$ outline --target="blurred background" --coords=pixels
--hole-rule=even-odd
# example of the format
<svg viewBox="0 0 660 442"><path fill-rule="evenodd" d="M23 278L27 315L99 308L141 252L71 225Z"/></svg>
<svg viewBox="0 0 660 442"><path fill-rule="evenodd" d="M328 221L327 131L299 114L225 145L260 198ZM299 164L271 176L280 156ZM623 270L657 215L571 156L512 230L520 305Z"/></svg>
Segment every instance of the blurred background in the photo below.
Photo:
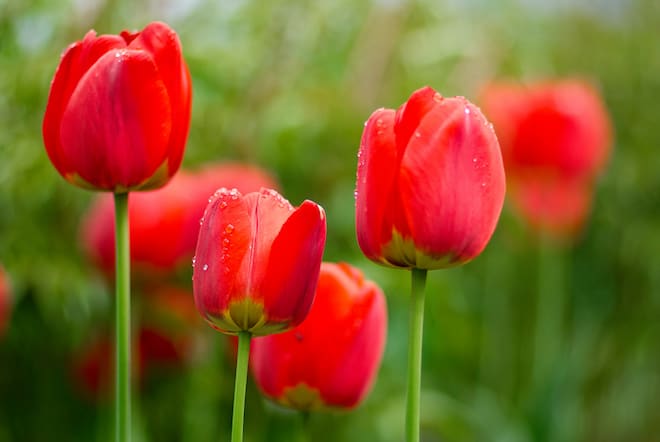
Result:
<svg viewBox="0 0 660 442"><path fill-rule="evenodd" d="M307 429L312 441L399 441L403 439L409 273L379 267L363 258L355 240L353 196L357 150L364 121L376 107L398 107L417 88L428 84L446 96L463 95L476 102L482 85L494 79L532 80L573 76L589 79L600 90L614 124L613 152L596 185L592 211L582 233L568 245L546 246L506 205L498 229L483 255L461 268L430 272L427 292L422 391L422 440L427 441L660 441L660 269L657 256L660 249L660 133L658 126L660 87L660 3L654 0L592 0L547 2L539 0L373 0L270 0L149 0L142 2L90 0L0 0L0 260L10 285L10 307L4 327L0 323L0 441L109 441L113 422L111 396L100 394L109 353L101 344L112 328L112 286L83 251L79 234L82 218L95 195L66 184L49 162L41 139L41 124L51 79L63 49L92 28L103 34L141 28L151 20L166 20L179 34L194 84L193 116L183 168L196 168L208 162L238 161L257 165L271 173L293 205L310 198L324 206L329 220L325 260L351 262L381 285L388 297L389 333L383 364L371 394L357 410L312 414ZM234 372L226 340L194 315L189 321L191 355L174 363L169 359L140 376L134 406L137 441L228 441ZM264 401L250 381L246 414L246 441L287 441L301 438L302 417ZM179 289L190 292L191 269L188 265L172 277ZM136 290L136 310L145 309Z"/></svg>

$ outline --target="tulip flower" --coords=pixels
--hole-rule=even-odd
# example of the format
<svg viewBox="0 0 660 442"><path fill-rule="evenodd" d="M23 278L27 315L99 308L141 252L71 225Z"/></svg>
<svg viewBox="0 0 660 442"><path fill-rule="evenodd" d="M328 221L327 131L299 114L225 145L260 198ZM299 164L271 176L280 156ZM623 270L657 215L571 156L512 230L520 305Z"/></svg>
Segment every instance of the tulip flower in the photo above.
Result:
<svg viewBox="0 0 660 442"><path fill-rule="evenodd" d="M11 297L9 283L4 269L0 265L0 338L4 333L8 324L11 305Z"/></svg>
<svg viewBox="0 0 660 442"><path fill-rule="evenodd" d="M323 263L316 291L315 301L305 321L294 329L284 333L261 337L254 340L251 352L251 364L254 377L259 388L268 397L283 405L304 411L326 408L353 408L361 402L373 384L382 356L386 339L387 315L384 294L375 283L365 279L361 271L347 264Z"/></svg>
<svg viewBox="0 0 660 442"><path fill-rule="evenodd" d="M94 31L89 31L83 39L69 46L63 54L52 81L42 127L45 149L52 163L65 180L81 188L113 192L115 201L116 247L116 395L116 441L130 442L130 357L130 278L128 208L128 191L155 189L167 183L180 167L190 124L191 100L191 78L182 54L178 35L164 23L153 22L139 32L97 36Z"/></svg>
<svg viewBox="0 0 660 442"><path fill-rule="evenodd" d="M90 30L83 40L70 45L63 54L53 79L43 122L43 137L48 156L59 173L70 183L85 188L123 193L129 190L144 190L162 186L173 176L180 166L188 133L191 109L191 80L176 33L163 23L154 22L137 33L123 32L119 35L98 35Z"/></svg>
<svg viewBox="0 0 660 442"><path fill-rule="evenodd" d="M243 196L238 190L222 188L213 195L202 219L193 270L193 287L197 308L210 325L220 331L231 335L245 330L257 336L285 330L298 325L305 317L312 303L324 246L326 233L325 213L321 207L308 200L296 209L274 190L266 189Z"/></svg>
<svg viewBox="0 0 660 442"><path fill-rule="evenodd" d="M201 218L208 201L208 196L220 187L236 188L243 192L257 191L262 187L275 187L275 182L266 172L253 166L238 164L216 164L194 171L181 171L164 187L156 190L136 193L131 196L129 203L131 262L139 274L149 277L168 272L175 272L184 265L188 266L195 250ZM99 195L84 217L81 228L82 244L86 252L101 270L109 274L114 273L114 243L115 239L112 198L108 195Z"/></svg>
<svg viewBox="0 0 660 442"><path fill-rule="evenodd" d="M193 288L196 306L201 314L214 329L239 336L232 430L232 442L242 441L245 391L251 335L264 335L284 331L302 323L312 304L319 273L326 235L326 220L323 208L308 200L295 208L274 190L266 189L244 195L235 189L220 188L210 199L202 220L193 266Z"/></svg>
<svg viewBox="0 0 660 442"><path fill-rule="evenodd" d="M482 95L483 108L493 122L501 144L511 198L514 207L533 228L561 239L571 239L581 230L590 210L593 183L605 164L611 148L611 124L602 100L596 90L584 81L572 79L542 82L525 85L509 83L494 83L487 86Z"/></svg>
<svg viewBox="0 0 660 442"><path fill-rule="evenodd" d="M365 126L359 152L356 195L356 226L359 245L369 259L384 265L404 268L437 269L463 264L481 253L495 229L504 200L505 182L501 156L497 139L490 125L478 108L462 97L444 98L427 86L413 93L407 102L397 110L379 109L370 116Z"/></svg>
<svg viewBox="0 0 660 442"><path fill-rule="evenodd" d="M406 441L413 442L419 441L419 400L421 381L421 356L423 332L424 294L427 270L446 268L466 263L481 253L493 234L502 208L505 191L505 180L499 144L492 126L477 107L463 97L445 98L428 86L414 92L399 109L378 109L370 116L365 125L358 155L356 197L356 225L358 244L367 258L382 265L410 269L412 277L408 367L408 394L406 410Z"/></svg>
<svg viewBox="0 0 660 442"><path fill-rule="evenodd" d="M562 347L562 335L565 319L566 303L562 254L565 245L570 244L581 232L590 212L595 181L605 165L611 149L612 128L604 103L594 87L582 80L568 78L527 84L496 82L485 87L481 99L484 110L492 120L500 141L506 169L511 206L538 236L537 249L538 254L536 320L533 333L532 382L534 389L541 389L549 374L559 362L565 351Z"/></svg>

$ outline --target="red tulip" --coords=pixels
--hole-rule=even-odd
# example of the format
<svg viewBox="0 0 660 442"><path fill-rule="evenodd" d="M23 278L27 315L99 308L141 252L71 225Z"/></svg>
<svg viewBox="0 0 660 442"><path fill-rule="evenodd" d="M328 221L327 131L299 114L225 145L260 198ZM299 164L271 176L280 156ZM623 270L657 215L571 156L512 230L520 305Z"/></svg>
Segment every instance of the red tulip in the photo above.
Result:
<svg viewBox="0 0 660 442"><path fill-rule="evenodd" d="M359 245L369 259L385 265L407 268L434 269L456 266L473 259L484 249L496 226L502 207L505 190L505 178L498 141L490 125L477 107L462 97L444 98L428 86L415 92L398 110L380 109L374 112L366 122L359 151L356 197L356 226Z"/></svg>
<svg viewBox="0 0 660 442"><path fill-rule="evenodd" d="M8 324L11 305L11 297L9 283L6 276L4 269L0 265L0 338L4 333Z"/></svg>
<svg viewBox="0 0 660 442"><path fill-rule="evenodd" d="M153 191L134 193L129 200L131 259L134 267L138 273L152 273L156 271L173 271L183 265L188 266L194 253L200 225L199 221L208 202L208 196L220 187L235 187L244 192L256 191L263 187L274 187L275 183L271 177L262 170L252 166L236 164L219 164L206 167L198 171L190 172L183 171L175 176L165 187ZM114 218L112 195L100 195L83 219L82 228L82 242L87 253L99 267L108 273L112 273L114 269Z"/></svg>
<svg viewBox="0 0 660 442"><path fill-rule="evenodd" d="M312 303L326 238L326 222L324 210L312 201L305 201L297 210L275 191L267 189L243 195L239 191L222 188L213 195L204 214L193 265L193 285L195 300L198 310L211 326L224 333L235 334L241 331L249 331L256 336L286 330L299 324L306 316Z"/></svg>
<svg viewBox="0 0 660 442"><path fill-rule="evenodd" d="M189 127L191 108L191 81L177 34L164 23L153 22L140 32L97 36L94 31L88 32L83 40L70 45L64 53L53 78L43 123L43 138L49 158L61 175L72 184L89 189L119 192L157 188L163 185L175 174L181 163Z"/></svg>
<svg viewBox="0 0 660 442"><path fill-rule="evenodd" d="M611 142L611 125L604 105L596 90L585 82L570 79L559 81L522 85L503 83L493 83L486 88L482 98L484 109L493 122L500 140L513 204L531 225L559 236L570 237L579 231L589 213L593 183L608 158Z"/></svg>
<svg viewBox="0 0 660 442"><path fill-rule="evenodd" d="M256 383L266 396L284 405L302 410L314 410L322 408L352 408L360 403L373 384L383 353L386 335L387 319L385 298L379 287L371 281L366 280L359 270L347 264L323 263L313 306L306 320L294 329L285 333L258 338L252 341L251 364Z"/></svg>

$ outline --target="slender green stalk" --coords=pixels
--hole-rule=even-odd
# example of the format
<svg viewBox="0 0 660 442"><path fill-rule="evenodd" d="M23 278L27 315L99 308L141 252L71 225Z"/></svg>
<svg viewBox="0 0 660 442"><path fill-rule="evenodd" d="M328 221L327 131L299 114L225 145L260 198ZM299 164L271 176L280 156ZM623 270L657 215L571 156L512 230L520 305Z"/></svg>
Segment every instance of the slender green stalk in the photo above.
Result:
<svg viewBox="0 0 660 442"><path fill-rule="evenodd" d="M131 436L130 370L131 362L130 322L131 316L130 293L130 255L128 205L128 193L114 194L115 206L116 256L116 313L115 317L116 337L115 375L116 379L116 420L115 437L117 442L130 442Z"/></svg>
<svg viewBox="0 0 660 442"><path fill-rule="evenodd" d="M557 361L561 351L565 302L565 290L563 278L562 255L556 245L552 244L550 238L542 236L539 242L538 277L538 286L534 342L534 354L532 378L533 388L538 388L545 382L545 378Z"/></svg>
<svg viewBox="0 0 660 442"><path fill-rule="evenodd" d="M407 397L406 420L406 442L418 442L420 435L420 402L421 380L422 354L424 308L424 296L427 274L427 270L412 268L411 303L409 333L408 378Z"/></svg>
<svg viewBox="0 0 660 442"><path fill-rule="evenodd" d="M235 381L235 387L233 408L232 431L231 442L243 442L243 428L246 390L249 355L250 347L251 333L247 331L241 331L238 335L238 350Z"/></svg>

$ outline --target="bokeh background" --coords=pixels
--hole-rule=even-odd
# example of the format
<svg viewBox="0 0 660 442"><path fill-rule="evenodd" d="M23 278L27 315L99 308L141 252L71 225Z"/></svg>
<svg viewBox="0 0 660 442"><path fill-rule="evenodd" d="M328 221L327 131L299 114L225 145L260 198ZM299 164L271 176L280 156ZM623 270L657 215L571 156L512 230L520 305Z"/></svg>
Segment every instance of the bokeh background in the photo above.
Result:
<svg viewBox="0 0 660 442"><path fill-rule="evenodd" d="M422 440L427 441L660 441L660 171L658 105L660 94L660 3L654 0L596 0L590 1L488 0L315 0L154 0L141 2L90 0L0 0L0 258L12 285L12 314L0 345L0 441L109 441L113 422L111 400L82 393L72 362L87 338L111 329L112 289L83 253L79 238L80 220L94 195L66 184L48 161L41 139L41 122L52 76L62 50L92 27L103 34L138 28L155 19L167 21L179 33L195 86L192 125L183 167L191 169L210 161L240 161L259 165L274 174L292 204L310 198L325 206L328 217L326 260L352 262L383 287L389 302L389 333L384 361L372 393L356 411L315 413L305 425L313 441L401 441L403 436L409 273L379 267L363 258L355 241L353 196L357 150L364 121L377 107L397 107L416 89L427 84L446 95L463 95L475 100L483 83L499 78L530 80L578 75L598 85L611 115L615 133L613 154L598 183L592 214L581 237L568 247L543 247L506 206L494 238L480 258L462 268L431 272L427 291L422 400ZM135 390L136 441L228 441L234 372L225 339L199 321L195 327L195 355L183 363L156 370ZM246 441L302 441L303 418L264 401L250 381L246 415ZM190 268L178 275L181 286L189 288Z"/></svg>

